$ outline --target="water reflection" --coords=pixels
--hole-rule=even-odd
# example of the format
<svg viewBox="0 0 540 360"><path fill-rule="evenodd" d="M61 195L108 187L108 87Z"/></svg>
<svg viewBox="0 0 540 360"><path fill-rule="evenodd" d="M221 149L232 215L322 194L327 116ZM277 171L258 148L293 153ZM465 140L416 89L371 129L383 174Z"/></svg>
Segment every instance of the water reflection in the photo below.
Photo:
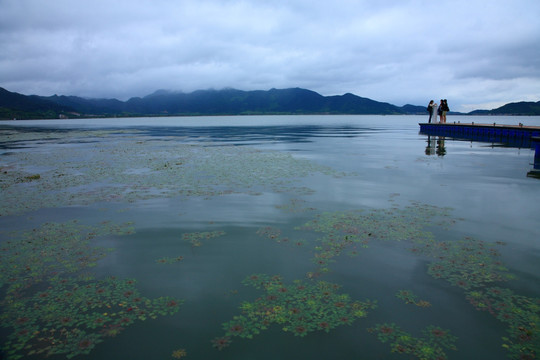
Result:
<svg viewBox="0 0 540 360"><path fill-rule="evenodd" d="M428 135L427 144L425 151L425 154L429 156L431 155L435 155L442 156L446 155L445 138L444 136L436 136Z"/></svg>
<svg viewBox="0 0 540 360"><path fill-rule="evenodd" d="M491 143L492 147L526 148L535 148L534 160L532 164L533 168L527 173L527 177L540 178L540 137L527 137L516 138L500 136L497 137L483 135L461 134L454 136L449 137L456 140L469 140L471 143L476 142ZM425 154L429 156L434 155L442 156L446 155L445 136L440 136L440 131L434 130L423 130L419 133L427 136L427 145L425 149Z"/></svg>
<svg viewBox="0 0 540 360"><path fill-rule="evenodd" d="M184 141L190 141L198 143L204 142L225 143L233 143L237 145L255 145L269 143L311 143L317 138L344 138L365 137L383 130L382 126L358 126L354 124L346 125L334 124L336 125L267 125L245 126L164 126L110 127L109 130L115 130L124 135L134 134L142 136L146 135L159 138L168 139L180 138ZM14 146L14 141L8 137L15 134L27 133L33 135L30 140L53 141L61 142L63 138L77 131L84 131L84 128L71 128L61 129L46 127L36 127L32 126L15 128L0 125L0 135L4 136L7 141L0 140L0 150ZM24 138L16 143L18 147L23 146L28 139ZM89 140L83 137L77 141L84 142Z"/></svg>
<svg viewBox="0 0 540 360"><path fill-rule="evenodd" d="M540 138L538 137L534 137L530 139L532 140L532 141L535 146L535 152L534 156L533 169L527 173L527 176L530 177L540 178Z"/></svg>
<svg viewBox="0 0 540 360"><path fill-rule="evenodd" d="M142 130L146 135L160 137L164 136L171 137L181 137L187 140L199 142L222 142L233 143L236 145L250 145L263 144L269 142L303 143L312 142L314 138L321 138L336 137L343 138L365 136L381 130L375 127L352 126L346 125L323 126L315 125L278 125L274 126L203 126L183 127L179 126L173 127L139 127L138 130Z"/></svg>

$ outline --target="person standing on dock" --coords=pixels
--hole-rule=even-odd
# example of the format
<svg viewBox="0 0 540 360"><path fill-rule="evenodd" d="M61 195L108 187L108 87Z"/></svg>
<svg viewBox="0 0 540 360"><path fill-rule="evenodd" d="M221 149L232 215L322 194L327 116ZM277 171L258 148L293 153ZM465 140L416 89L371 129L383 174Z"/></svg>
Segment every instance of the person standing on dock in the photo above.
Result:
<svg viewBox="0 0 540 360"><path fill-rule="evenodd" d="M432 111L430 115L430 119L431 121L431 116L434 116L433 122L436 123L437 123L438 107L437 103L432 100L430 103L430 105L432 109Z"/></svg>
<svg viewBox="0 0 540 360"><path fill-rule="evenodd" d="M444 100L441 100L441 115L440 119L441 123L446 123L446 115L449 110L448 104L446 99L442 99Z"/></svg>
<svg viewBox="0 0 540 360"><path fill-rule="evenodd" d="M429 114L429 118L428 123L431 123L433 112L433 105L434 101L432 100L428 103L427 110Z"/></svg>

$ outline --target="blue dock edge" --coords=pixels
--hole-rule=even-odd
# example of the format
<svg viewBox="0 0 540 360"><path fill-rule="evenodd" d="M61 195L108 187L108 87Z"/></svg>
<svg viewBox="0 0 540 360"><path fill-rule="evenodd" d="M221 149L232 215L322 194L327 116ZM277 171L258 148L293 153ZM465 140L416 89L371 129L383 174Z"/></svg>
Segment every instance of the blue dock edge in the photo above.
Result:
<svg viewBox="0 0 540 360"><path fill-rule="evenodd" d="M531 138L540 138L540 127L535 126L513 125L494 124L456 123L420 123L420 134L431 135L446 136L461 139L495 142L506 144L519 147L534 147L535 145Z"/></svg>

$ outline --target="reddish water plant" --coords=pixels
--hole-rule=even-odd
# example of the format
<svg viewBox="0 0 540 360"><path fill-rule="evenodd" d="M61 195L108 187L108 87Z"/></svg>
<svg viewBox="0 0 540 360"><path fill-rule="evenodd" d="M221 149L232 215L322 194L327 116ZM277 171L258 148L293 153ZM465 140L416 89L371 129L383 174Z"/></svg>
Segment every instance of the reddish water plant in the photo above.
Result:
<svg viewBox="0 0 540 360"><path fill-rule="evenodd" d="M241 307L242 311L241 315L234 316L233 320L223 324L225 332L225 337L232 337L251 338L274 323L280 325L283 331L290 332L297 336L305 336L312 331L323 330L328 332L335 327L351 323L357 319L367 316L367 310L376 307L374 303L368 301L364 302L352 301L348 295L336 293L340 286L322 281L312 281L304 282L300 280L295 280L292 286L284 286L281 276L270 276L262 274L257 274L248 277L244 280L244 284L249 285L266 292L266 296L257 298L253 303L244 302Z"/></svg>
<svg viewBox="0 0 540 360"><path fill-rule="evenodd" d="M223 337L219 337L212 340L212 346L216 348L217 350L221 350L224 348L229 346L231 342L230 338L229 336L225 336Z"/></svg>

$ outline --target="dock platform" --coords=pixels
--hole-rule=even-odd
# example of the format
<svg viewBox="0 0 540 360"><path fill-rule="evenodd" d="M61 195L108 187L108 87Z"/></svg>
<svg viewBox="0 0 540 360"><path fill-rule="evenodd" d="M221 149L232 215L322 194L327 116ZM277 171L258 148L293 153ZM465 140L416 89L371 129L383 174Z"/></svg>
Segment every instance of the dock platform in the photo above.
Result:
<svg viewBox="0 0 540 360"><path fill-rule="evenodd" d="M499 142L505 144L521 147L534 147L533 137L540 137L540 126L515 125L476 123L463 123L419 123L420 127L420 133L428 135L446 136L463 139L480 141Z"/></svg>

